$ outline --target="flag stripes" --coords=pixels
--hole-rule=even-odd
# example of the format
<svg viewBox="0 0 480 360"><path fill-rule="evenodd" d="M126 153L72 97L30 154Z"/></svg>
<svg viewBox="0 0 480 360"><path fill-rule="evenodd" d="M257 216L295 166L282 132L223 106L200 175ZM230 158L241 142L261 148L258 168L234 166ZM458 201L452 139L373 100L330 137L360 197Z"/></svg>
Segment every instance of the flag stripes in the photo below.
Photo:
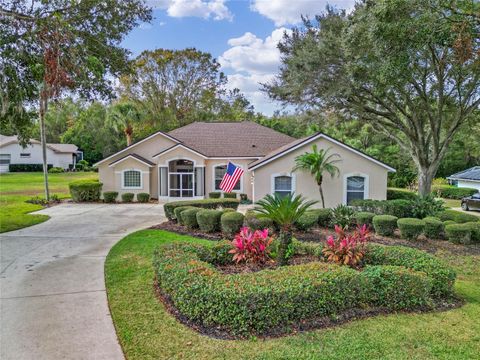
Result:
<svg viewBox="0 0 480 360"><path fill-rule="evenodd" d="M220 189L225 192L231 192L239 180L242 175L243 175L244 171L243 169L234 165L233 163L229 162L227 166L227 170L219 186Z"/></svg>

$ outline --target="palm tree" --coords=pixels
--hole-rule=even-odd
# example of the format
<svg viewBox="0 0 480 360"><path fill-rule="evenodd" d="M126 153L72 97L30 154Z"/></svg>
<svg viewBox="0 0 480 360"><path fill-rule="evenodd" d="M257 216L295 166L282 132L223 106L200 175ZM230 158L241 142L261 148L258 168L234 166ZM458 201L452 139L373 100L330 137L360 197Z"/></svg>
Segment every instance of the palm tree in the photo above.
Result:
<svg viewBox="0 0 480 360"><path fill-rule="evenodd" d="M265 197L257 202L257 206L255 210L261 214L261 216L269 219L273 221L275 225L279 227L280 231L279 237L280 243L278 254L279 264L284 266L287 262L286 253L292 239L292 230L294 225L298 220L316 201L307 201L300 195L289 194L281 197L277 193L273 196L269 194Z"/></svg>
<svg viewBox="0 0 480 360"><path fill-rule="evenodd" d="M325 208L324 196L322 187L323 175L326 171L332 178L339 173L339 168L333 164L340 162L340 159L333 159L336 157L341 158L337 153L328 154L330 148L325 150L323 149L318 150L317 146L315 143L312 147L312 153L307 152L294 158L296 164L292 171L302 170L305 171L309 171L314 178L319 188L322 203L322 207Z"/></svg>
<svg viewBox="0 0 480 360"><path fill-rule="evenodd" d="M108 112L107 116L107 120L112 127L117 131L123 131L126 136L127 146L131 145L132 142L133 126L135 123L139 123L141 119L141 115L137 107L133 103L129 102L120 102L116 104L111 106Z"/></svg>

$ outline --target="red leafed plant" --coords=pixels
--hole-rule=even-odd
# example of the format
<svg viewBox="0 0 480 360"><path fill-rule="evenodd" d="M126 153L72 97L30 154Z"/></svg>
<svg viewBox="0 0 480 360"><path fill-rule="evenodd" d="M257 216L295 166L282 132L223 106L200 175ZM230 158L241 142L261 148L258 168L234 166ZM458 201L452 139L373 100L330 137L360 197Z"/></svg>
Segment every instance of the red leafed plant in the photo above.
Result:
<svg viewBox="0 0 480 360"><path fill-rule="evenodd" d="M240 262L264 263L270 259L269 255L270 251L269 247L273 240L268 234L268 229L252 231L249 227L242 227L240 231L232 242L233 248L228 253L234 254L233 261Z"/></svg>
<svg viewBox="0 0 480 360"><path fill-rule="evenodd" d="M344 229L336 225L335 226L335 231L337 235L337 239L331 236L327 239L326 246L322 251L327 258L327 261L354 267L358 266L358 265L364 256L366 248L366 244L370 235L369 227L365 224L361 226L359 225L355 231L350 234L346 234Z"/></svg>

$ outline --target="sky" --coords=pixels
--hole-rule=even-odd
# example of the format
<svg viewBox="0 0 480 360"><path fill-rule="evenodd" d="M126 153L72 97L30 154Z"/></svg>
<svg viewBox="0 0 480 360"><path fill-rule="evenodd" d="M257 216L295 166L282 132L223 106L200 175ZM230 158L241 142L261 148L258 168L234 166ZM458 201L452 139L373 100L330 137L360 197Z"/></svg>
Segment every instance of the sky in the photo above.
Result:
<svg viewBox="0 0 480 360"><path fill-rule="evenodd" d="M122 44L135 56L146 50L152 50L157 48L174 49L183 49L191 46L202 51L211 53L221 63L221 71L227 75L227 89L239 88L258 111L271 116L275 110L282 110L281 104L270 101L260 90L260 83L266 83L272 80L280 66L280 55L277 45L284 33L301 22L301 15L313 16L324 11L327 3L341 9L352 9L355 0L204 0L147 0L148 5L152 6L154 19L151 23L142 24L128 35Z"/></svg>

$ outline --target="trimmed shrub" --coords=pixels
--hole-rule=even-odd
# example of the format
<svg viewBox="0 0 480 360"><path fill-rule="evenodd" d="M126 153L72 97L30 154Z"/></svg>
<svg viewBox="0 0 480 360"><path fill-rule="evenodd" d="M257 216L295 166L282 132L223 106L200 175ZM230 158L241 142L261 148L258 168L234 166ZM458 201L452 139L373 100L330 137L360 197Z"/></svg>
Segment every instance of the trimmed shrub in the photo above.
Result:
<svg viewBox="0 0 480 360"><path fill-rule="evenodd" d="M356 214L355 212L355 217L357 225L361 225L366 224L370 226L373 224L373 217L375 217L375 214L370 212L357 212Z"/></svg>
<svg viewBox="0 0 480 360"><path fill-rule="evenodd" d="M231 193L224 193L223 196L225 198L231 198L235 199L237 198L237 194L233 192L229 192Z"/></svg>
<svg viewBox="0 0 480 360"><path fill-rule="evenodd" d="M327 227L330 225L331 221L332 213L331 209L326 208L324 209L315 209L310 211L316 213L318 218L317 219L318 225L322 227Z"/></svg>
<svg viewBox="0 0 480 360"><path fill-rule="evenodd" d="M49 169L48 168L48 173L63 173L64 171L64 169L60 167L53 167Z"/></svg>
<svg viewBox="0 0 480 360"><path fill-rule="evenodd" d="M391 236L394 232L397 227L397 223L398 219L397 217L389 215L377 215L373 217L372 221L375 231L378 235L387 236Z"/></svg>
<svg viewBox="0 0 480 360"><path fill-rule="evenodd" d="M246 226L252 229L253 230L262 230L266 228L271 230L274 228L274 224L272 220L264 217L261 217L260 214L252 210L248 210L245 215L244 222L244 226Z"/></svg>
<svg viewBox="0 0 480 360"><path fill-rule="evenodd" d="M9 172L42 172L43 170L43 164L10 164L9 167ZM47 164L47 170L51 169L54 166L51 164Z"/></svg>
<svg viewBox="0 0 480 360"><path fill-rule="evenodd" d="M122 202L129 203L131 203L133 201L135 194L133 193L123 193L122 195L121 193Z"/></svg>
<svg viewBox="0 0 480 360"><path fill-rule="evenodd" d="M451 220L447 220L443 222L444 227L451 224L457 224L455 221Z"/></svg>
<svg viewBox="0 0 480 360"><path fill-rule="evenodd" d="M316 212L312 211L307 211L301 216L295 224L296 228L300 230L305 230L303 231L309 230L314 227L318 225L318 215Z"/></svg>
<svg viewBox="0 0 480 360"><path fill-rule="evenodd" d="M219 231L221 227L220 222L221 217L223 212L219 210L213 210L208 209L199 211L196 215L197 222L201 230L207 232L212 232Z"/></svg>
<svg viewBox="0 0 480 360"><path fill-rule="evenodd" d="M205 199L201 200L193 200L169 202L164 204L164 209L166 217L170 220L175 220L174 210L176 207L183 206L190 206L202 208L207 209L228 208L232 208L236 210L239 205L239 201L235 199Z"/></svg>
<svg viewBox="0 0 480 360"><path fill-rule="evenodd" d="M474 242L480 242L480 222L470 222L462 224L465 226L465 227L470 229L471 233L471 241Z"/></svg>
<svg viewBox="0 0 480 360"><path fill-rule="evenodd" d="M224 208L221 210L223 213L230 212L236 212L236 210L232 208Z"/></svg>
<svg viewBox="0 0 480 360"><path fill-rule="evenodd" d="M244 215L238 212L232 211L230 212L224 212L221 217L221 228L223 233L229 236L232 236L239 232L241 227L243 226L244 219Z"/></svg>
<svg viewBox="0 0 480 360"><path fill-rule="evenodd" d="M198 224L196 216L198 212L203 210L200 208L190 207L179 213L182 223L190 229L198 228Z"/></svg>
<svg viewBox="0 0 480 360"><path fill-rule="evenodd" d="M422 234L424 230L425 226L424 221L416 218L402 218L397 220L397 225L400 231L402 237L408 239L412 240L416 240L418 236Z"/></svg>
<svg viewBox="0 0 480 360"><path fill-rule="evenodd" d="M463 213L464 212L448 209L437 214L437 216L441 221L445 221L449 220L453 221L457 223L476 222L479 221L480 218L474 215Z"/></svg>
<svg viewBox="0 0 480 360"><path fill-rule="evenodd" d="M107 203L115 203L118 196L118 192L114 191L109 191L103 193L104 202Z"/></svg>
<svg viewBox="0 0 480 360"><path fill-rule="evenodd" d="M101 190L103 185L101 182L92 180L80 180L69 183L69 188L72 199L75 202L95 202L100 200Z"/></svg>
<svg viewBox="0 0 480 360"><path fill-rule="evenodd" d="M399 217L397 218L413 217L413 209L414 201L410 200L403 199L385 200L374 200L368 199L366 200L354 200L353 204L357 211L367 212L371 212L380 215L389 215Z"/></svg>
<svg viewBox="0 0 480 360"><path fill-rule="evenodd" d="M450 242L458 244L471 244L472 233L471 228L466 222L461 224L451 224L445 226L445 233L446 237Z"/></svg>
<svg viewBox="0 0 480 360"><path fill-rule="evenodd" d="M150 194L148 193L139 193L135 196L137 197L137 201L141 203L148 203L150 200Z"/></svg>
<svg viewBox="0 0 480 360"><path fill-rule="evenodd" d="M212 199L216 199L221 197L221 193L219 192L210 192L209 194L209 198Z"/></svg>
<svg viewBox="0 0 480 360"><path fill-rule="evenodd" d="M427 237L431 239L437 239L441 238L442 234L444 231L444 224L438 218L434 217L427 217L423 219L423 220L425 224L424 232Z"/></svg>
<svg viewBox="0 0 480 360"><path fill-rule="evenodd" d="M417 198L417 194L414 192L410 191L406 189L394 188L387 188L387 200L403 199L404 200L414 200Z"/></svg>
<svg viewBox="0 0 480 360"><path fill-rule="evenodd" d="M442 198L453 199L461 199L472 195L478 191L477 189L469 188L459 188L455 186L447 185L432 185L432 193L437 194L435 195Z"/></svg>
<svg viewBox="0 0 480 360"><path fill-rule="evenodd" d="M183 225L184 225L183 220L181 216L181 213L186 210L194 208L190 206L181 206L174 209L175 218L178 224Z"/></svg>

